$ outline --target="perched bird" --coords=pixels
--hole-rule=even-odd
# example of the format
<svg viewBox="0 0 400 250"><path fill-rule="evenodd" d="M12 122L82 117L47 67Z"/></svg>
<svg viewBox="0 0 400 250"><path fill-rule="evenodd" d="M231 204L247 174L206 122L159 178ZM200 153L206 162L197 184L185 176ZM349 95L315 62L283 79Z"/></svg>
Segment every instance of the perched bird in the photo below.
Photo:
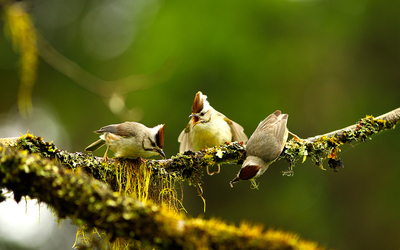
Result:
<svg viewBox="0 0 400 250"><path fill-rule="evenodd" d="M287 121L289 115L285 114L281 114L281 111L277 110L262 121L258 126L250 138L246 146L246 158L241 168L236 177L230 183L231 187L240 180L245 180L257 178L263 174L268 169L269 165L275 161L280 155L288 137ZM294 136L297 137L294 134L290 133Z"/></svg>
<svg viewBox="0 0 400 250"><path fill-rule="evenodd" d="M236 141L241 142L241 141L246 142L248 138L243 131L243 127L231 120L221 113L217 111L211 106L207 100L207 96L198 91L195 97L192 108L192 113L189 117L191 118L188 124L178 137L178 142L180 142L180 153L188 150L199 151L207 147L212 147L220 145L226 142ZM216 164L216 168L213 166L207 168L207 173L210 175L220 172L220 166Z"/></svg>
<svg viewBox="0 0 400 250"><path fill-rule="evenodd" d="M116 157L132 157L130 158L148 157L156 155L160 155L164 158L166 158L162 148L163 148L164 138L164 124L149 128L140 123L134 122L126 122L119 124L114 124L103 127L99 130L93 132L100 134L100 139L88 146L84 151L95 151L106 143L107 149L104 156L104 160L108 159L107 153L109 148L114 152Z"/></svg>

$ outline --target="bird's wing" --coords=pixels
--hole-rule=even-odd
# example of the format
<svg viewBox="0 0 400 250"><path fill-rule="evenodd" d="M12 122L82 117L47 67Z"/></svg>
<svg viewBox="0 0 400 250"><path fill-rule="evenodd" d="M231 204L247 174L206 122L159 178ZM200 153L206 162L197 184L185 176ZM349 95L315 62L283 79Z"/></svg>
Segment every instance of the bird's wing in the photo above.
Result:
<svg viewBox="0 0 400 250"><path fill-rule="evenodd" d="M226 117L224 117L224 120L227 122L231 129L232 135L232 141L243 142L247 142L248 138L246 134L244 133L244 129L242 126Z"/></svg>
<svg viewBox="0 0 400 250"><path fill-rule="evenodd" d="M179 151L182 152L190 150L194 151L190 141L190 136L189 134L190 130L190 126L191 120L181 133L178 138L178 142L180 143Z"/></svg>
<svg viewBox="0 0 400 250"><path fill-rule="evenodd" d="M254 132L254 133L260 131L261 131L269 127L274 124L278 121L278 117L282 116L281 115L281 111L279 110L278 110L271 114L262 121L260 122L258 126Z"/></svg>
<svg viewBox="0 0 400 250"><path fill-rule="evenodd" d="M281 111L277 110L277 111L270 115L261 122L260 123L250 138L246 146L246 150L248 154L253 155L257 152L261 153L260 152L260 148L265 148L269 144L270 151L262 151L262 155L259 156L264 159L272 159L278 157L282 150L284 145L287 138L287 128L286 128L288 116L287 114L281 114Z"/></svg>
<svg viewBox="0 0 400 250"><path fill-rule="evenodd" d="M135 137L137 134L137 126L142 126L146 127L144 125L134 122L123 122L125 123L117 124L113 124L102 127L100 130L95 131L95 133L101 134L102 133L107 133L105 132L111 133L124 137Z"/></svg>
<svg viewBox="0 0 400 250"><path fill-rule="evenodd" d="M279 145L281 145L281 151L282 151L287 140L288 136L287 124L288 116L287 114L283 114L279 116L278 119L277 123L279 123L279 125L275 126L275 135L278 141Z"/></svg>

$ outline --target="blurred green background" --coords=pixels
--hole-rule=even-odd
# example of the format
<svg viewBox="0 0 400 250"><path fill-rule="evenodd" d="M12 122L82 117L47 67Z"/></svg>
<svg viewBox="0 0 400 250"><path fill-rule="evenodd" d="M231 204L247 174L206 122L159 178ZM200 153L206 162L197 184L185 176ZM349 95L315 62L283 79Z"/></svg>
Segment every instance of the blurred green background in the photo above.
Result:
<svg viewBox="0 0 400 250"><path fill-rule="evenodd" d="M249 137L260 121L277 109L289 114L288 128L297 135L304 138L332 131L353 124L366 115L377 116L400 107L400 1L323 1L294 1L235 0L173 1L139 0L133 1L31 0L27 6L38 31L56 50L90 74L111 83L91 82L81 75L74 79L56 70L54 65L62 65L60 57L49 64L46 59L40 59L37 81L33 93L34 111L29 119L21 119L16 106L19 83L18 55L14 53L9 39L0 33L0 137L18 136L28 131L56 144L60 148L73 152L81 150L98 138L92 131L109 124L129 121L138 121L148 126L166 123L165 153L169 157L178 153L177 137L187 123L195 93L200 90L205 94L213 107L244 127ZM237 224L241 221L248 221L274 228L298 233L301 237L334 249L400 249L400 144L400 132L396 129L379 134L367 143L343 147L340 156L346 167L335 174L330 168L323 172L309 160L296 166L294 177L282 177L281 172L289 166L285 161L276 162L259 180L259 190L251 190L249 182L240 182L232 189L228 184L235 176L240 167L235 165L222 166L221 174L203 177L204 197L208 203L206 213L195 188L184 185L184 205L190 216L215 217ZM65 245L57 246L52 240L37 248L70 249L75 239L74 230L70 230ZM0 249L34 249L29 247L0 236ZM118 80L131 76L125 89ZM70 226L64 223L56 232ZM102 157L104 149L94 154ZM0 228L7 225L0 221Z"/></svg>

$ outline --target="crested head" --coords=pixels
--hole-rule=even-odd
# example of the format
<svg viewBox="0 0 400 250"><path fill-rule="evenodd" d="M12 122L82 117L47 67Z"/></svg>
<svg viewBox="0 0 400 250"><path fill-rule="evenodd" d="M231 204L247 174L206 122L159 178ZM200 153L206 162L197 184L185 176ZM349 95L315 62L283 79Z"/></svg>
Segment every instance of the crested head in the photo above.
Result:
<svg viewBox="0 0 400 250"><path fill-rule="evenodd" d="M207 96L201 93L203 92L199 91L196 94L192 107L192 114L196 114L201 112L202 111L206 111L209 109L210 105L208 101L207 100Z"/></svg>
<svg viewBox="0 0 400 250"><path fill-rule="evenodd" d="M162 124L158 125L153 128L152 129L155 135L155 141L158 147L162 149L163 148L164 140L164 130L165 124Z"/></svg>

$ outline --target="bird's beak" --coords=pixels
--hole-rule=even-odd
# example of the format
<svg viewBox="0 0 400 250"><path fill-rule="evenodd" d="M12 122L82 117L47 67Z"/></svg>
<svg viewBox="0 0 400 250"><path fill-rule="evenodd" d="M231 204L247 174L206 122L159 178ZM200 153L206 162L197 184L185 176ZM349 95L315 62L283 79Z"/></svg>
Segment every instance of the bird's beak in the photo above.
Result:
<svg viewBox="0 0 400 250"><path fill-rule="evenodd" d="M235 177L231 182L230 180L230 184L229 182L231 188L233 188L233 184L239 181L240 179L237 177Z"/></svg>
<svg viewBox="0 0 400 250"><path fill-rule="evenodd" d="M162 149L158 148L159 149L156 149L159 154L165 159L166 159L165 153L164 153Z"/></svg>
<svg viewBox="0 0 400 250"><path fill-rule="evenodd" d="M199 118L196 114L192 114L188 117L191 118L193 117L193 126L197 124L198 123L200 119Z"/></svg>

